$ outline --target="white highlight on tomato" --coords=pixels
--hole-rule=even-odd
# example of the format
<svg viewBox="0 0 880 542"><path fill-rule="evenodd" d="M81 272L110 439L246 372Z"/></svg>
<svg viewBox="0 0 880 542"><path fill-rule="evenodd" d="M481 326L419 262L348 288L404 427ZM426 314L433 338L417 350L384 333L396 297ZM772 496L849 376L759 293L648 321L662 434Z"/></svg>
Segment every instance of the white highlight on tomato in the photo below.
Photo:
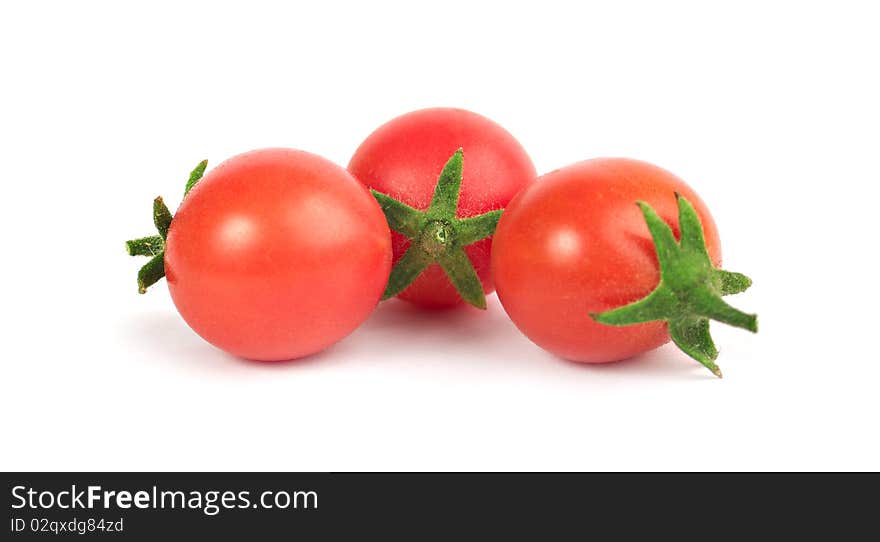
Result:
<svg viewBox="0 0 880 542"><path fill-rule="evenodd" d="M248 245L253 236L256 232L256 226L253 221L249 217L242 215L228 217L222 225L219 232L223 244L232 249L244 247Z"/></svg>
<svg viewBox="0 0 880 542"><path fill-rule="evenodd" d="M582 248L579 235L574 231L570 229L560 229L553 235L548 244L549 252L554 258L558 259L569 260L578 256L581 252Z"/></svg>

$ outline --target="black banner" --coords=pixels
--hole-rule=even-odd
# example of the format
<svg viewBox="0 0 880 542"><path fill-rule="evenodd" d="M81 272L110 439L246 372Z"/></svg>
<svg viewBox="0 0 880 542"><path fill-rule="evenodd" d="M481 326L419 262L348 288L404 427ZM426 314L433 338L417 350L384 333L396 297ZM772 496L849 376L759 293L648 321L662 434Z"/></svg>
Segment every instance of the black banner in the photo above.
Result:
<svg viewBox="0 0 880 542"><path fill-rule="evenodd" d="M708 539L721 534L754 537L808 535L840 540L849 536L861 538L877 532L878 474L525 474L289 473L7 473L3 475L7 516L4 540L48 540L61 536L91 540L171 540L219 536L256 540L291 538L318 539L363 536L416 540L440 534L457 539L498 536L507 533L548 539L568 535L631 538L696 535Z"/></svg>

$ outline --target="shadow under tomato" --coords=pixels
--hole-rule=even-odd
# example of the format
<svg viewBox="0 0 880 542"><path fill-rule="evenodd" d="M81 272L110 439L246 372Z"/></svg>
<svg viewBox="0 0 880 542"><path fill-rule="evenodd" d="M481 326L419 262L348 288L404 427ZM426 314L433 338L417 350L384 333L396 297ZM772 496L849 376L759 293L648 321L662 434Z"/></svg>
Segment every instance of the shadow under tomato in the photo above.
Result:
<svg viewBox="0 0 880 542"><path fill-rule="evenodd" d="M213 347L195 334L177 314L156 311L141 313L120 322L121 335L127 346L133 350L146 354L158 363L172 363L176 365L196 366L209 364L216 365L220 362L226 362L233 357Z"/></svg>
<svg viewBox="0 0 880 542"><path fill-rule="evenodd" d="M338 344L315 354L298 359L275 361L263 361L251 360L235 356L215 347L197 335L177 314L164 312L147 312L122 322L120 326L122 338L129 347L147 355L158 363L173 364L178 367L184 366L188 368L233 369L245 366L249 369L268 370L276 370L299 366L309 366L317 363L325 365L334 360L342 362L344 358L332 354Z"/></svg>
<svg viewBox="0 0 880 542"><path fill-rule="evenodd" d="M440 366L464 363L494 372L534 374L535 381L550 385L558 378L597 381L612 380L620 382L630 379L656 379L718 380L708 370L670 344L620 362L599 364L579 363L566 360L541 349L520 333L506 315L495 295L488 297L488 309L483 311L467 306L446 310L427 310L401 300L390 300L382 303L362 327L342 343L345 353L357 357L368 351L371 364L378 358L390 363Z"/></svg>
<svg viewBox="0 0 880 542"><path fill-rule="evenodd" d="M362 363L381 365L391 364L431 366L465 364L496 372L533 373L537 381L551 386L556 378L597 381L654 378L717 380L709 371L670 345L619 362L599 364L577 363L556 356L539 348L522 335L508 318L493 294L485 311L466 306L442 310L424 309L400 300L382 302L363 325L341 341L320 352L298 359L279 361L258 361L239 358L210 345L189 328L178 314L158 311L142 313L120 322L121 337L126 345L158 363L201 372L207 370L218 372L308 370ZM472 378L468 372L462 378Z"/></svg>
<svg viewBox="0 0 880 542"><path fill-rule="evenodd" d="M557 363L570 368L575 371L587 373L602 377L611 376L632 377L671 377L698 380L720 380L699 363L681 352L673 344L667 344L661 347L621 361L605 363L580 363L550 355Z"/></svg>
<svg viewBox="0 0 880 542"><path fill-rule="evenodd" d="M381 303L370 317L346 342L356 345L358 350L387 355L402 355L414 358L437 358L437 353L447 353L447 361L486 362L503 357L518 343L523 344L528 342L516 330L492 295L487 310L481 310L465 305L449 309L425 309L404 301L393 299Z"/></svg>
<svg viewBox="0 0 880 542"><path fill-rule="evenodd" d="M380 303L363 327L376 329L383 328L398 330L408 330L433 329L442 331L446 329L457 329L461 328L473 330L480 327L480 322L486 321L494 306L484 311L467 305L444 308L423 308L396 298Z"/></svg>
<svg viewBox="0 0 880 542"><path fill-rule="evenodd" d="M286 360L264 361L237 357L228 354L226 355L242 365L258 368L260 370L284 370L296 367L307 367L318 364L322 366L327 366L332 363L343 363L346 357L338 355L339 342L318 352L303 357Z"/></svg>

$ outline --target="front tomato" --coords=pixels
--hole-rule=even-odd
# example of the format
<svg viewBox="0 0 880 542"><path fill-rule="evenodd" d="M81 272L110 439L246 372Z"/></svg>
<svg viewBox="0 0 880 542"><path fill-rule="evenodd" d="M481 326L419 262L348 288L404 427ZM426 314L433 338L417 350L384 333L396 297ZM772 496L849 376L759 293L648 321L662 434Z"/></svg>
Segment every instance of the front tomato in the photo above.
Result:
<svg viewBox="0 0 880 542"><path fill-rule="evenodd" d="M186 322L208 342L237 356L258 360L281 360L297 358L318 352L349 334L370 314L381 296L390 271L391 253L389 230L381 210L369 193L344 169L316 155L289 149L264 149L235 156L208 173L188 195L172 220L165 247L165 272L173 301Z"/></svg>
<svg viewBox="0 0 880 542"><path fill-rule="evenodd" d="M657 255L645 219L636 202L647 202L673 231L676 237L680 236L676 192L692 204L701 222L709 259L715 268L721 264L721 246L716 226L707 208L694 191L680 179L664 169L636 160L609 158L583 161L545 175L515 198L506 209L494 236L492 267L499 298L508 314L520 330L539 346L560 356L574 361L597 363L621 360L660 346L671 339L667 322L658 320L618 328L595 321L594 314L624 306L648 296L658 285L660 278Z"/></svg>

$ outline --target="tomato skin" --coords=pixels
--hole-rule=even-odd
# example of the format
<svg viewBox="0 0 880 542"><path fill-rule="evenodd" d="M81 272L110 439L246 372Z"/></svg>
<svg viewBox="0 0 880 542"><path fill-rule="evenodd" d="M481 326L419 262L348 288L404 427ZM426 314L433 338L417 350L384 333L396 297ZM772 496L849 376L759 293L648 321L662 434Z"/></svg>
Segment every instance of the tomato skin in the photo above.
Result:
<svg viewBox="0 0 880 542"><path fill-rule="evenodd" d="M366 319L380 299L390 271L391 251L388 226L376 201L346 170L319 156L291 149L261 149L232 157L208 173L187 196L174 218L167 239L165 260L166 276L172 299L183 318L204 340L239 357L265 361L293 359L315 353L340 340Z"/></svg>
<svg viewBox="0 0 880 542"><path fill-rule="evenodd" d="M411 112L391 120L370 134L355 152L348 166L349 171L365 185L418 209L426 209L430 202L440 173L447 161L457 149L464 148L464 159L461 189L457 217L469 217L505 207L515 194L537 178L536 170L525 150L511 134L494 122L473 112L451 108L431 108ZM424 307L445 308L460 305L462 299L438 264L430 265L399 297ZM490 269L491 238L464 247L487 294L494 290ZM398 232L392 232L392 243L395 265L411 242Z"/></svg>
<svg viewBox="0 0 880 542"><path fill-rule="evenodd" d="M589 315L619 307L642 298L651 292L659 283L659 268L653 243L642 213L635 204L639 200L649 203L679 237L676 191L693 204L702 222L708 251L713 265L721 266L721 249L717 228L705 204L685 182L667 171L645 162L619 158L601 158L579 162L545 175L511 201L500 221L494 239L492 267L499 298L509 316L523 333L542 348L571 361L598 363L621 360L658 347L669 341L668 328L663 321L620 327L613 327L595 322Z"/></svg>

